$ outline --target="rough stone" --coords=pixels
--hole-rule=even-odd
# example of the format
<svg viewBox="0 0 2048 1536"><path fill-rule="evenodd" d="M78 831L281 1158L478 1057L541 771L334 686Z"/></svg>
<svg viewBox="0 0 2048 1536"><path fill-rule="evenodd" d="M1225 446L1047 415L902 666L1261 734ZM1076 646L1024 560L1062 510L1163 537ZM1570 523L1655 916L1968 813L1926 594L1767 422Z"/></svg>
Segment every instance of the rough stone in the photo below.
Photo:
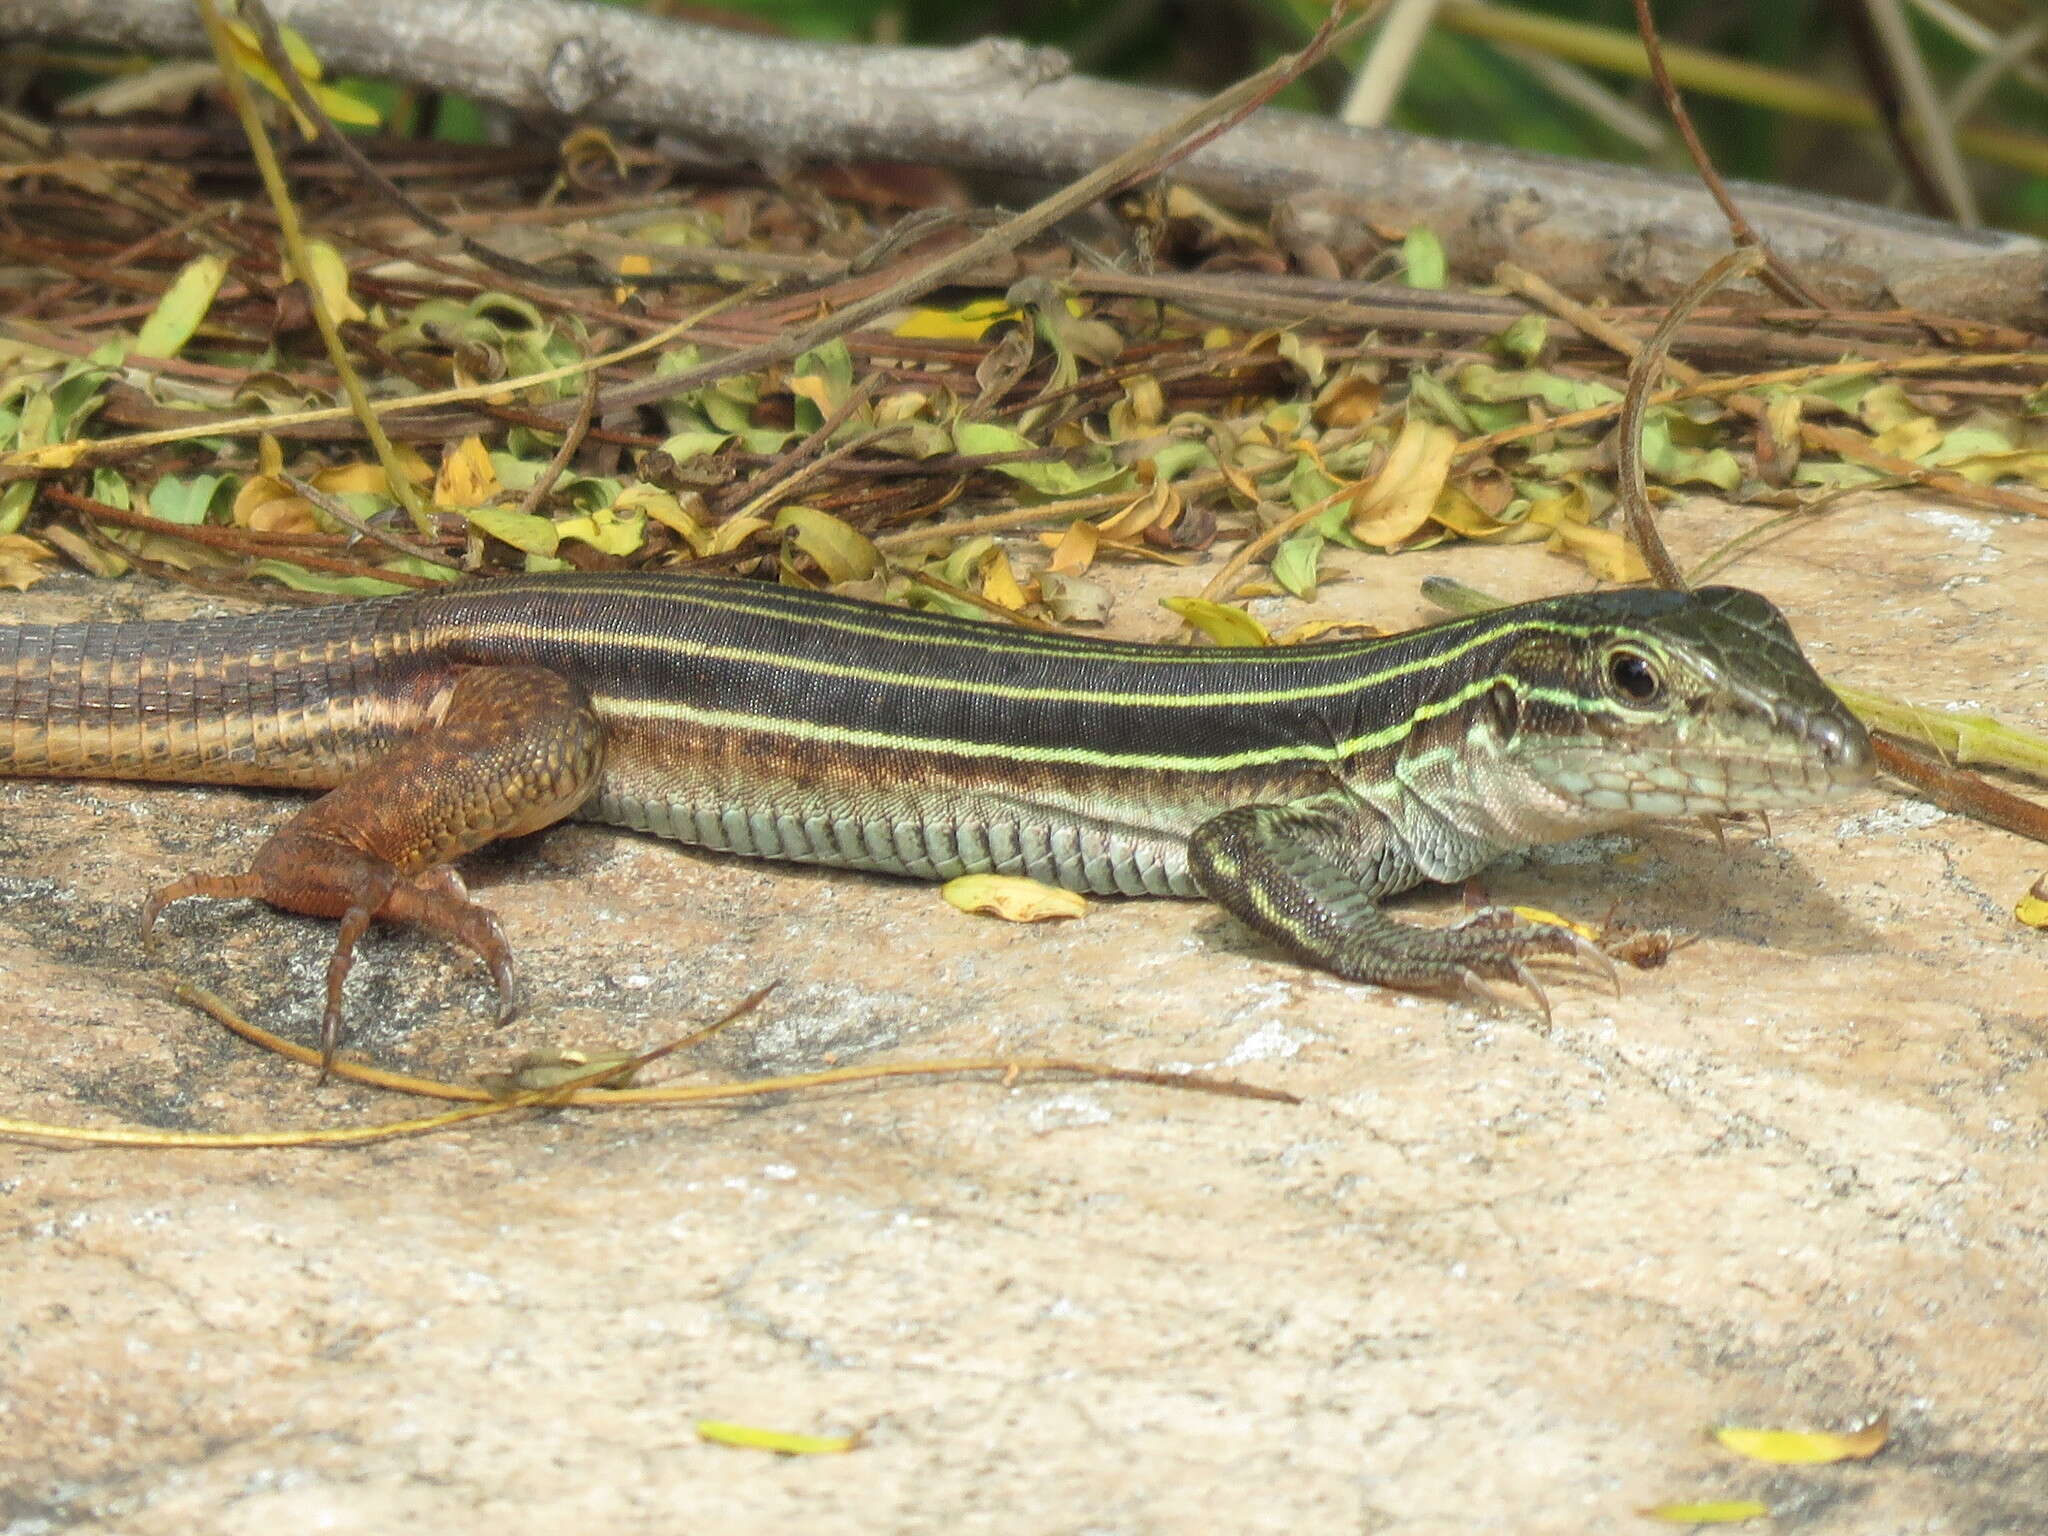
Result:
<svg viewBox="0 0 2048 1536"><path fill-rule="evenodd" d="M0 1143L0 1532L558 1530L1586 1533L1648 1529L1634 1511L1667 1498L1762 1497L1788 1530L1836 1535L2047 1531L2048 940L2011 916L2048 855L2008 836L1877 791L1729 838L1684 828L1541 853L1491 871L1493 896L1698 933L1662 967L1628 975L1623 998L1560 987L1554 1026L1350 986L1290 965L1203 904L1103 901L1078 923L1015 928L953 912L926 886L708 857L603 828L563 826L470 862L522 960L532 1011L500 1031L481 968L414 936L374 935L350 985L352 1048L382 1063L457 1079L537 1046L651 1045L685 1032L766 979L782 985L758 1016L670 1065L719 1077L954 1056L1043 1054L1224 1072L1301 1095L1298 1108L1074 1080L911 1082L720 1108L522 1115L353 1151L120 1151ZM261 1055L165 996L173 969L300 1040L314 1032L331 927L240 905L181 905L147 957L134 926L145 891L179 872L244 863L292 797L176 787L0 782L0 1113L55 1122L225 1128L371 1123L417 1109ZM1887 497L1802 523L1730 573L1785 605L1826 673L1930 703L1969 703L2048 731L2048 526ZM1344 556L1314 615L1416 621L1415 578L1439 570L1517 597L1584 584L1581 569L1537 551L1462 548L1395 560ZM1850 1426L1883 1411L1894 1443L1869 1465L1775 1470L1739 1462L1702 1438L1707 1425ZM791 1460L699 1443L700 1417L864 1437L852 1455ZM0 601L0 620L195 606L66 580ZM1186 572L1119 571L1121 633L1165 635L1152 596L1194 588ZM1716 546L1757 514L1696 502L1665 517L1685 556Z"/></svg>

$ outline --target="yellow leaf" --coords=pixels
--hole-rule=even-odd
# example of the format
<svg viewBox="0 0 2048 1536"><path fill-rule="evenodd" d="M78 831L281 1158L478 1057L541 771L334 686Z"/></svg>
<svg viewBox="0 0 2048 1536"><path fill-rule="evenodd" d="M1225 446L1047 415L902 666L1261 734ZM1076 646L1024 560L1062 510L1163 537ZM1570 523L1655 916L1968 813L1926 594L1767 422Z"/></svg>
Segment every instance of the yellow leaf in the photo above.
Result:
<svg viewBox="0 0 2048 1536"><path fill-rule="evenodd" d="M388 481L383 466L373 463L360 462L333 466L319 471L310 478L310 483L320 490L337 495L356 493L379 495L388 494Z"/></svg>
<svg viewBox="0 0 2048 1536"><path fill-rule="evenodd" d="M345 260L331 244L317 239L310 239L305 243L310 272L300 275L318 295L331 316L336 322L359 321L366 318L366 312L354 301L349 289L349 275Z"/></svg>
<svg viewBox="0 0 2048 1536"><path fill-rule="evenodd" d="M859 1443L859 1435L820 1436L769 1430L727 1421L699 1420L694 1427L701 1440L730 1447L763 1450L787 1456L840 1454L853 1450Z"/></svg>
<svg viewBox="0 0 2048 1536"><path fill-rule="evenodd" d="M478 436L470 435L449 449L444 455L432 492L433 505L442 509L463 510L482 506L503 490L486 448Z"/></svg>
<svg viewBox="0 0 2048 1536"><path fill-rule="evenodd" d="M1101 537L1112 541L1127 542L1135 539L1152 527L1171 528L1184 512L1184 500L1168 481L1155 479L1144 494L1097 525Z"/></svg>
<svg viewBox="0 0 2048 1536"><path fill-rule="evenodd" d="M1082 917L1088 904L1083 895L1022 877L993 874L972 874L946 881L939 892L944 900L963 912L991 914L1012 922L1035 922Z"/></svg>
<svg viewBox="0 0 2048 1536"><path fill-rule="evenodd" d="M606 507L593 512L563 519L554 525L558 538L581 540L608 555L619 557L631 554L639 548L645 537L645 517L638 513L621 515L614 508Z"/></svg>
<svg viewBox="0 0 2048 1536"><path fill-rule="evenodd" d="M1543 909L1519 905L1512 908L1515 914L1526 921L1541 925L1563 928L1590 942L1596 942L1600 936L1599 931L1587 925Z"/></svg>
<svg viewBox="0 0 2048 1536"><path fill-rule="evenodd" d="M1276 643L1283 646L1304 644L1332 638L1348 639L1380 636L1388 632L1376 626L1351 620L1321 619L1306 621L1276 638Z"/></svg>
<svg viewBox="0 0 2048 1536"><path fill-rule="evenodd" d="M1560 521L1552 526L1547 548L1552 552L1569 553L1579 558L1594 575L1602 580L1623 584L1647 581L1650 573L1640 553L1616 530L1597 528L1569 521Z"/></svg>
<svg viewBox="0 0 2048 1536"><path fill-rule="evenodd" d="M72 440L67 442L18 450L0 456L0 465L56 469L70 469L89 445L85 440Z"/></svg>
<svg viewBox="0 0 2048 1536"><path fill-rule="evenodd" d="M1518 531L1526 532L1526 524L1503 524L1490 515L1468 494L1455 486L1447 485L1432 506L1431 518L1440 525L1468 539L1483 539Z"/></svg>
<svg viewBox="0 0 2048 1536"><path fill-rule="evenodd" d="M729 553L739 548L752 535L769 526L767 520L753 515L734 516L718 526L711 536L706 555L716 555Z"/></svg>
<svg viewBox="0 0 2048 1536"><path fill-rule="evenodd" d="M377 110L368 103L320 82L322 70L319 60L301 34L289 27L278 27L287 58L321 107L336 122L359 126L374 126L382 120ZM264 56L253 29L239 21L226 23L232 40L232 53L242 71L287 105L303 135L310 140L317 135L314 126L303 116Z"/></svg>
<svg viewBox="0 0 2048 1536"><path fill-rule="evenodd" d="M1781 1465L1807 1465L1869 1459L1885 1446L1889 1437L1888 1417L1882 1416L1866 1428L1852 1433L1790 1431L1725 1427L1714 1430L1715 1438L1725 1447L1752 1460Z"/></svg>
<svg viewBox="0 0 2048 1536"><path fill-rule="evenodd" d="M1352 533L1366 544L1385 549L1392 548L1417 532L1429 518L1446 481L1458 438L1447 428L1410 415L1399 434L1380 473L1358 490L1349 512Z"/></svg>
<svg viewBox="0 0 2048 1536"><path fill-rule="evenodd" d="M812 403L827 418L837 409L840 402L834 398L834 386L831 380L822 374L792 375L788 381L788 386L793 394Z"/></svg>
<svg viewBox="0 0 2048 1536"><path fill-rule="evenodd" d="M992 553L983 575L982 594L990 600L1011 611L1021 610L1028 600L1024 591L1016 578L1005 553L999 549Z"/></svg>
<svg viewBox="0 0 2048 1536"><path fill-rule="evenodd" d="M392 443L392 455L397 461L408 479L417 484L424 485L430 484L435 478L435 472L416 448L407 442Z"/></svg>
<svg viewBox="0 0 2048 1536"><path fill-rule="evenodd" d="M1060 575L1079 575L1088 569L1096 557L1100 536L1097 526L1089 521L1077 519L1061 535L1047 535L1047 539L1055 539L1049 568Z"/></svg>
<svg viewBox="0 0 2048 1536"><path fill-rule="evenodd" d="M237 492L232 505L232 519L236 526L263 532L305 533L321 531L312 505L282 481L267 474L259 474L245 481Z"/></svg>
<svg viewBox="0 0 2048 1536"><path fill-rule="evenodd" d="M55 551L37 540L21 534L0 535L0 585L19 591L26 591L46 574L42 567L55 559Z"/></svg>
<svg viewBox="0 0 2048 1536"><path fill-rule="evenodd" d="M312 93L321 107L335 123L363 127L376 127L382 123L381 112L376 106L342 89L324 84L313 84Z"/></svg>
<svg viewBox="0 0 2048 1536"><path fill-rule="evenodd" d="M2048 876L2043 876L2015 906L2015 915L2020 922L2036 929L2048 929Z"/></svg>
<svg viewBox="0 0 2048 1536"><path fill-rule="evenodd" d="M977 340L994 325L1005 320L1022 320L1023 312L998 299L979 299L953 310L922 308L915 310L892 330L892 334L904 339Z"/></svg>
<svg viewBox="0 0 2048 1536"><path fill-rule="evenodd" d="M1768 1516L1770 1512L1768 1505L1752 1500L1720 1500L1661 1504L1640 1510L1640 1514L1650 1519L1672 1524L1709 1525L1739 1523Z"/></svg>
<svg viewBox="0 0 2048 1536"><path fill-rule="evenodd" d="M680 497L643 481L625 487L616 506L622 511L638 511L679 535L695 554L701 555L709 550L709 535L700 514L706 510L701 494L691 490Z"/></svg>
<svg viewBox="0 0 2048 1536"><path fill-rule="evenodd" d="M1236 647L1268 646L1272 643L1271 636L1257 619L1241 608L1200 598L1169 597L1161 600L1162 605L1181 616L1184 622L1220 645Z"/></svg>
<svg viewBox="0 0 2048 1536"><path fill-rule="evenodd" d="M216 297L229 265L224 257L209 253L195 258L182 267L139 330L135 349L139 355L161 358L174 358L196 331Z"/></svg>
<svg viewBox="0 0 2048 1536"><path fill-rule="evenodd" d="M1932 417L1919 416L1899 423L1876 435L1872 440L1872 447L1878 451L1911 460L1917 460L1941 444L1944 434L1941 427Z"/></svg>

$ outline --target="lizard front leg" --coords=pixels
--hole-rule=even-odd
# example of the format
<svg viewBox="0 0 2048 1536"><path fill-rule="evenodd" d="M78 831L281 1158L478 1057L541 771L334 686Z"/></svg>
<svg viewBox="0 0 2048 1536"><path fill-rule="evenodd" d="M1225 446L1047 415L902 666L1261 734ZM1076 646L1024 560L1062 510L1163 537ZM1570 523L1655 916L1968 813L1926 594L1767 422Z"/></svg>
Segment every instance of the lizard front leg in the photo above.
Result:
<svg viewBox="0 0 2048 1536"><path fill-rule="evenodd" d="M1511 980L1528 989L1547 1020L1549 1001L1525 959L1544 954L1570 956L1613 977L1613 967L1596 949L1565 928L1525 921L1507 909L1487 908L1451 929L1429 929L1401 921L1384 912L1378 903L1426 878L1382 814L1350 795L1337 792L1291 803L1236 806L1198 827L1190 842L1190 870L1205 895L1297 957L1346 979L1408 990L1473 993L1497 1001L1486 980Z"/></svg>
<svg viewBox="0 0 2048 1536"><path fill-rule="evenodd" d="M510 950L493 913L470 899L451 861L491 841L535 831L572 813L591 792L603 764L603 734L588 698L578 685L542 667L507 666L465 669L457 676L439 723L401 741L299 814L270 838L244 874L187 876L152 893L141 917L145 936L166 904L189 897L257 898L286 911L341 920L329 969L321 1031L323 1075L340 1038L342 989L358 942L372 920L414 924L475 953L488 965L501 1000L501 1023L514 1016L520 1003Z"/></svg>

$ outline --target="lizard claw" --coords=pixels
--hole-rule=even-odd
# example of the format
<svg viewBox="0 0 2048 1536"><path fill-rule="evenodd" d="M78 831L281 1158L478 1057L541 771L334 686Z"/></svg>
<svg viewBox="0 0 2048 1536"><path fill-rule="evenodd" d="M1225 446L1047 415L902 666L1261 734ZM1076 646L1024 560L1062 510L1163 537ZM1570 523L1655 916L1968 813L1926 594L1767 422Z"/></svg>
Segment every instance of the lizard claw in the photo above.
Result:
<svg viewBox="0 0 2048 1536"><path fill-rule="evenodd" d="M1509 962L1516 981L1531 995L1547 1031L1552 1025L1552 1011L1547 993L1524 960L1516 956Z"/></svg>
<svg viewBox="0 0 2048 1536"><path fill-rule="evenodd" d="M1469 1000L1483 1005L1495 1012L1511 1012L1517 1008L1516 1002L1489 984L1479 971L1469 966L1461 969L1458 978L1459 989Z"/></svg>
<svg viewBox="0 0 2048 1536"><path fill-rule="evenodd" d="M1618 1000L1622 995L1619 973L1611 958L1596 945L1575 933L1571 936L1574 941L1573 957L1582 965L1605 980Z"/></svg>

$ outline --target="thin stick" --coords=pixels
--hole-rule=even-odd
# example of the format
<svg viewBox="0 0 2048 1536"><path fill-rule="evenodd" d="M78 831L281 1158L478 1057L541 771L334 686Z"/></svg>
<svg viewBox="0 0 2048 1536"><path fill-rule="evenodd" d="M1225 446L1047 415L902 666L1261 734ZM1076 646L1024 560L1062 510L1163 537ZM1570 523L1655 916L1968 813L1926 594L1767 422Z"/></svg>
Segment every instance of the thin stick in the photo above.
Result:
<svg viewBox="0 0 2048 1536"><path fill-rule="evenodd" d="M436 551L359 517L338 498L327 493L288 471L280 471L279 478L316 508L361 536L403 555L443 568L458 572L462 569L459 563Z"/></svg>
<svg viewBox="0 0 2048 1536"><path fill-rule="evenodd" d="M1801 303L1815 309L1828 309L1827 303L1809 290L1764 240L1738 208L1711 161L1665 64L1662 44L1647 0L1633 0L1636 18L1654 83L1696 166L1698 173L1729 225L1731 235L1738 245L1759 247L1766 255L1765 281L1788 302Z"/></svg>
<svg viewBox="0 0 2048 1536"><path fill-rule="evenodd" d="M1753 246L1742 246L1724 256L1700 275L1670 307L1660 325L1631 361L1628 384L1617 426L1617 490L1631 537L1660 588L1686 591L1684 578L1657 529L1648 501L1641 442L1649 393L1664 369L1672 336L1706 297L1732 278L1755 272L1767 259L1766 253Z"/></svg>
<svg viewBox="0 0 2048 1536"><path fill-rule="evenodd" d="M584 378L577 415L565 433L563 441L548 465L523 497L517 510L522 514L533 515L560 478L582 444L590 426L598 393L598 375L593 371Z"/></svg>

